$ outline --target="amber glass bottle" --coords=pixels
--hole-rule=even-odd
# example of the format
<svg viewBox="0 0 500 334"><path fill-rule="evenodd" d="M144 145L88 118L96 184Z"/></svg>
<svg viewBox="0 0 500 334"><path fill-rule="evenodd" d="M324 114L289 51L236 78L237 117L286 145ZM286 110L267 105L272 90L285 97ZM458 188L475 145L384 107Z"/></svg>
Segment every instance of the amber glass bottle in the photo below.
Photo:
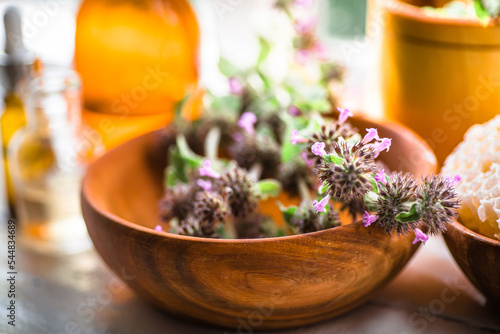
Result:
<svg viewBox="0 0 500 334"><path fill-rule="evenodd" d="M75 66L82 79L85 110L83 114L84 121L100 133L108 148L133 137L165 125L172 119L174 106L188 92L196 88L198 77L198 53L199 35L197 22L193 11L187 0L84 0L78 14L75 47Z"/></svg>

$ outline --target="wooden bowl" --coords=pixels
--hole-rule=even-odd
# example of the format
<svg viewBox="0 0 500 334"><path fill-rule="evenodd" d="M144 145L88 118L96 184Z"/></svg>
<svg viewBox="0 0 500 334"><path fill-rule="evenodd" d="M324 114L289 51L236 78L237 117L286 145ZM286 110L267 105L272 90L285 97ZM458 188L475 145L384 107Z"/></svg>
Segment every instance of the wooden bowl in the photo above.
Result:
<svg viewBox="0 0 500 334"><path fill-rule="evenodd" d="M126 274L125 282L139 295L172 314L221 326L248 330L281 329L314 323L346 312L362 304L397 274L406 264L419 246L412 244L413 234L399 238L374 227L366 228L359 222L323 231L301 235L263 239L223 240L189 237L154 231L154 227L160 222L158 204L163 192L163 173L166 153L159 150L158 132L152 132L130 141L110 151L89 167L82 186L82 208L88 230L98 252L113 271L122 277ZM418 176L437 170L435 157L425 142L410 131L396 124L378 124L357 118L352 123L360 129L378 127L380 135L393 138L393 145L384 162L393 170L409 171Z"/></svg>
<svg viewBox="0 0 500 334"><path fill-rule="evenodd" d="M444 236L447 246L457 263L469 280L490 300L500 304L500 241L479 234L469 229L460 223L455 221L454 223L448 225L448 229Z"/></svg>

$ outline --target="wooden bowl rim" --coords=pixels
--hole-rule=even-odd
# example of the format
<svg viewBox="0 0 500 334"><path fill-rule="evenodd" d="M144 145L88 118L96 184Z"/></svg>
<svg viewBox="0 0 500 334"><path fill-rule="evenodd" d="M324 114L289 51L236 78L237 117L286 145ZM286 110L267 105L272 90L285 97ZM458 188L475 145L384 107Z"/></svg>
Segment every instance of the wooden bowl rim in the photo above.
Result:
<svg viewBox="0 0 500 334"><path fill-rule="evenodd" d="M408 19L418 21L439 25L456 26L467 26L479 28L500 28L500 25L490 22L486 26L481 23L481 21L469 18L451 17L450 18L426 15L420 6L413 5L400 0L387 0L385 7L391 14Z"/></svg>
<svg viewBox="0 0 500 334"><path fill-rule="evenodd" d="M88 168L82 179L81 198L87 202L89 206L99 214L109 220L129 228L161 237L171 238L188 241L212 243L255 243L278 242L287 240L294 240L299 238L314 237L338 232L347 227L352 227L356 225L362 225L362 221L352 222L344 225L319 231L287 236L262 238L234 239L221 239L187 236L175 234L165 231L159 231L134 223L105 210L96 205L88 195L88 183L87 179L89 179L93 169L96 168L93 162ZM371 120L361 115L354 118L356 119L382 125L386 127L396 128L399 131L406 132L421 144L426 153L434 158L431 162L434 166L434 172L437 168L437 160L433 151L425 140L418 135L412 130L399 123L392 121L383 119ZM113 152L129 142L139 140L161 130L155 130L130 140L106 152L105 155ZM370 228L377 228L373 226Z"/></svg>
<svg viewBox="0 0 500 334"><path fill-rule="evenodd" d="M500 240L498 240L488 237L476 232L471 230L461 223L458 218L458 220L453 220L451 224L459 233L467 235L477 241L485 243L491 245L491 246L500 247Z"/></svg>

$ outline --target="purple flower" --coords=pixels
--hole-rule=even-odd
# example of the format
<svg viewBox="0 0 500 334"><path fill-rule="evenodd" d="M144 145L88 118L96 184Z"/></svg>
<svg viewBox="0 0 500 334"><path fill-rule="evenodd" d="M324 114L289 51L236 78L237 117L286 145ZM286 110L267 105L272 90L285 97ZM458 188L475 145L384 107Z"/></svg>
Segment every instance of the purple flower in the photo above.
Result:
<svg viewBox="0 0 500 334"><path fill-rule="evenodd" d="M366 210L364 214L363 213L362 221L364 226L367 227L376 221L378 217L377 215L370 215Z"/></svg>
<svg viewBox="0 0 500 334"><path fill-rule="evenodd" d="M413 244L415 244L419 241L423 242L425 244L426 242L429 238L429 236L422 232L420 229L416 228L414 230L415 236L415 240L414 238Z"/></svg>
<svg viewBox="0 0 500 334"><path fill-rule="evenodd" d="M294 27L297 33L301 35L306 35L310 33L316 28L317 24L318 21L316 17L303 17L295 20L294 25Z"/></svg>
<svg viewBox="0 0 500 334"><path fill-rule="evenodd" d="M302 159L303 159L308 167L311 167L314 163L314 159L310 159L308 158L308 154L306 152L302 151L301 154Z"/></svg>
<svg viewBox="0 0 500 334"><path fill-rule="evenodd" d="M247 112L243 113L238 121L238 126L239 126L245 130L248 134L252 134L255 132L254 129L254 125L257 121L257 117L251 112Z"/></svg>
<svg viewBox="0 0 500 334"><path fill-rule="evenodd" d="M161 225L157 225L154 229L155 231L159 231L159 232L163 231L162 228L162 226Z"/></svg>
<svg viewBox="0 0 500 334"><path fill-rule="evenodd" d="M462 181L462 177L461 176L457 174L452 179L450 176L446 176L445 178L450 184L453 188L455 186Z"/></svg>
<svg viewBox="0 0 500 334"><path fill-rule="evenodd" d="M295 58L296 62L302 65L308 64L311 60L311 53L309 50L305 49L300 49L295 52Z"/></svg>
<svg viewBox="0 0 500 334"><path fill-rule="evenodd" d="M298 143L302 143L307 141L307 139L299 135L298 134L298 130L294 129L291 133L290 141L292 145L296 145Z"/></svg>
<svg viewBox="0 0 500 334"><path fill-rule="evenodd" d="M317 156L322 156L327 154L327 153L324 148L325 148L325 143L323 142L317 142L313 144L311 148L312 153Z"/></svg>
<svg viewBox="0 0 500 334"><path fill-rule="evenodd" d="M386 150L386 152L388 152L391 145L392 138L384 138L379 142L373 145L375 152L375 157L377 157L381 151Z"/></svg>
<svg viewBox="0 0 500 334"><path fill-rule="evenodd" d="M330 199L330 195L327 195L322 199L318 202L316 199L313 203L313 207L314 205L318 213L327 211L325 209Z"/></svg>
<svg viewBox="0 0 500 334"><path fill-rule="evenodd" d="M385 175L385 170L383 169L377 173L374 178L376 182L379 182L385 185L387 182Z"/></svg>
<svg viewBox="0 0 500 334"><path fill-rule="evenodd" d="M323 44L319 42L316 42L313 47L313 51L316 56L316 58L322 61L326 61L330 59L329 54L327 47Z"/></svg>
<svg viewBox="0 0 500 334"><path fill-rule="evenodd" d="M207 191L211 191L212 187L212 183L210 181L201 179L198 179L197 182L198 186L200 186L203 190Z"/></svg>
<svg viewBox="0 0 500 334"><path fill-rule="evenodd" d="M207 159L204 159L202 163L202 167L199 168L199 172L200 176L206 176L214 178L219 178L220 176L220 174L213 169L211 160Z"/></svg>
<svg viewBox="0 0 500 334"><path fill-rule="evenodd" d="M290 115L296 117L301 115L301 110L297 107L294 105L290 105L287 110Z"/></svg>
<svg viewBox="0 0 500 334"><path fill-rule="evenodd" d="M348 117L353 117L353 113L348 109L347 108L343 108L337 107L337 109L340 113L338 120L339 124L343 124L346 121Z"/></svg>
<svg viewBox="0 0 500 334"><path fill-rule="evenodd" d="M237 142L240 142L244 140L244 137L242 133L236 132L232 134L232 139Z"/></svg>
<svg viewBox="0 0 500 334"><path fill-rule="evenodd" d="M238 78L234 77L230 77L229 80L229 85L231 94L236 95L242 95L244 91L244 88L242 83Z"/></svg>
<svg viewBox="0 0 500 334"><path fill-rule="evenodd" d="M362 142L362 144L366 144L372 141L373 139L380 140L379 136L378 135L378 130L375 128L368 128L366 129L367 133L363 139Z"/></svg>

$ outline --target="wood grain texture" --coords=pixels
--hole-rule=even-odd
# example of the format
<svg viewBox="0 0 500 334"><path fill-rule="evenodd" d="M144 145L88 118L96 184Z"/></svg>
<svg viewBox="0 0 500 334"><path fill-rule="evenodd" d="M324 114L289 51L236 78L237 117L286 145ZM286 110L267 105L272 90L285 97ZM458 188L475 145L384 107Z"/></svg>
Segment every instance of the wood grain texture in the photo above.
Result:
<svg viewBox="0 0 500 334"><path fill-rule="evenodd" d="M460 223L455 221L454 223L448 225L448 229L444 236L445 241L456 262L471 282L490 300L500 304L500 241L483 236L470 230Z"/></svg>
<svg viewBox="0 0 500 334"><path fill-rule="evenodd" d="M218 240L188 237L153 231L154 226L159 223L158 202L163 192L163 170L165 166L165 153L158 150L157 133L153 132L133 140L111 151L90 166L83 182L82 193L82 208L87 227L97 250L111 269L117 273L125 271L135 278L125 282L142 297L175 315L227 327L257 330L289 328L317 322L346 312L363 303L402 269L419 246L412 245L413 235L399 238L395 235L390 236L373 227L364 228L360 222L309 234L277 238L244 240ZM425 143L408 130L394 124L378 124L357 118L353 123L360 129L378 127L380 135L393 138L393 145L384 162L391 168L411 172L417 175L436 171L435 157Z"/></svg>

